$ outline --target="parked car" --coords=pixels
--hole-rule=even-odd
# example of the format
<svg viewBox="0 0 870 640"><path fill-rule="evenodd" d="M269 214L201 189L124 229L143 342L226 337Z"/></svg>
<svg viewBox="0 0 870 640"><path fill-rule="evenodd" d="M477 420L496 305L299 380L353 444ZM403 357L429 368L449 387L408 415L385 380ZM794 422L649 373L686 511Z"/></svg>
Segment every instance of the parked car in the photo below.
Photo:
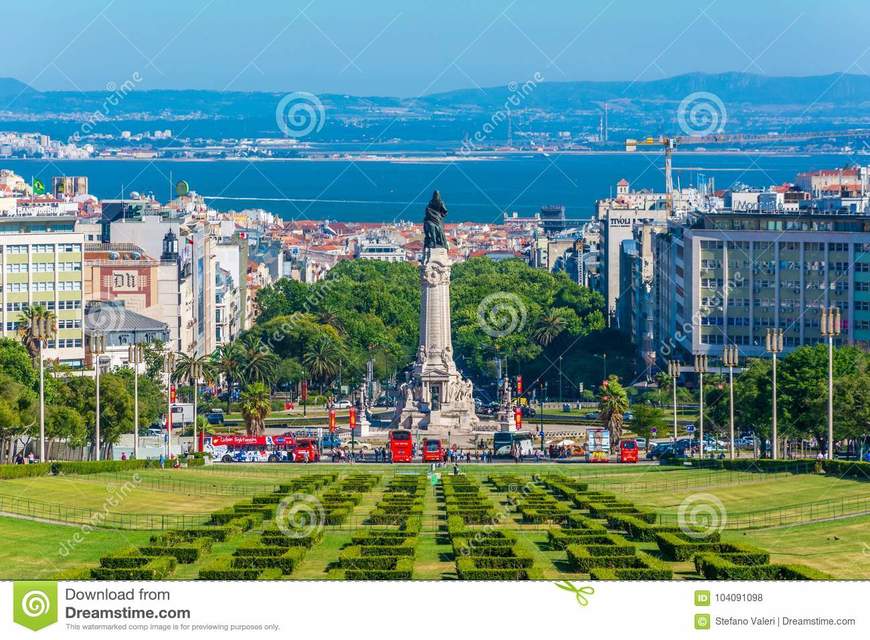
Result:
<svg viewBox="0 0 870 640"><path fill-rule="evenodd" d="M531 417L536 416L536 412L535 408L530 405L522 405L521 408L523 417Z"/></svg>
<svg viewBox="0 0 870 640"><path fill-rule="evenodd" d="M639 449L646 449L647 447L647 439L644 437L636 437L635 440L637 444Z"/></svg>
<svg viewBox="0 0 870 640"><path fill-rule="evenodd" d="M345 399L346 400L338 400L333 403L332 407L335 409L350 409L351 405L350 401Z"/></svg>
<svg viewBox="0 0 870 640"><path fill-rule="evenodd" d="M321 440L321 446L324 448L337 448L341 447L342 443L340 438L337 434L333 433L328 433L323 436Z"/></svg>
<svg viewBox="0 0 870 640"><path fill-rule="evenodd" d="M627 421L632 421L634 416L632 412L630 411L626 411L623 416L624 420Z"/></svg>
<svg viewBox="0 0 870 640"><path fill-rule="evenodd" d="M206 419L209 424L218 425L224 423L224 413L222 409L211 409L206 415Z"/></svg>
<svg viewBox="0 0 870 640"><path fill-rule="evenodd" d="M655 444L646 454L646 459L651 460L659 460L667 453L672 450L672 443L664 442Z"/></svg>
<svg viewBox="0 0 870 640"><path fill-rule="evenodd" d="M596 412L589 412L585 414L583 414L582 418L587 419L593 420L597 420L599 416L600 415Z"/></svg>

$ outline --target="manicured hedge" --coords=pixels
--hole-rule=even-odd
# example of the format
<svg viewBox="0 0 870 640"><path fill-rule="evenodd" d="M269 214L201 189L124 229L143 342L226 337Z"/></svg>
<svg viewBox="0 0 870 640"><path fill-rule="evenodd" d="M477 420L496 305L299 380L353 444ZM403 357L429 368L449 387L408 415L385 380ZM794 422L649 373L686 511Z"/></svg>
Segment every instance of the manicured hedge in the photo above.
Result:
<svg viewBox="0 0 870 640"><path fill-rule="evenodd" d="M250 547L240 547L235 550L231 565L234 569L280 569L283 574L290 574L302 559L305 553L304 549L293 547L248 546Z"/></svg>
<svg viewBox="0 0 870 640"><path fill-rule="evenodd" d="M639 552L634 556L626 559L622 566L614 567L597 567L590 570L590 577L594 580L670 580L673 572L663 563L643 552Z"/></svg>
<svg viewBox="0 0 870 640"><path fill-rule="evenodd" d="M408 558L392 558L392 564L379 568L372 568L350 567L334 570L330 572L330 577L337 579L364 581L365 580L411 580L413 573L413 561Z"/></svg>
<svg viewBox="0 0 870 640"><path fill-rule="evenodd" d="M189 564L194 562L211 548L212 540L206 536L198 539L189 544L177 544L153 545L140 547L139 550L143 556L151 557L154 556L172 556L181 564Z"/></svg>
<svg viewBox="0 0 870 640"><path fill-rule="evenodd" d="M569 544L566 549L569 561L577 571L587 572L593 568L600 567L630 567L634 565L632 558L637 552L636 547L628 542L622 537L615 534L607 534L607 542L603 544Z"/></svg>
<svg viewBox="0 0 870 640"><path fill-rule="evenodd" d="M737 555L731 557L718 555L713 553L697 554L695 560L696 570L707 579L712 580L832 580L832 576L812 568L799 565L779 565L753 562L743 563L747 560Z"/></svg>
<svg viewBox="0 0 870 640"><path fill-rule="evenodd" d="M79 475L125 471L159 466L158 462L151 460L104 460L102 461L84 461L80 462L64 461L30 464L8 464L0 465L0 479L9 479L49 475Z"/></svg>
<svg viewBox="0 0 870 640"><path fill-rule="evenodd" d="M239 567L233 566L234 557L221 557L214 559L199 571L199 579L208 580L254 580L258 579L265 569L256 567ZM276 570L282 574L281 569Z"/></svg>
<svg viewBox="0 0 870 640"><path fill-rule="evenodd" d="M164 557L146 558L146 562L137 566L119 567L110 567L102 566L91 569L91 578L95 580L164 580L174 571L176 564L175 557Z"/></svg>
<svg viewBox="0 0 870 640"><path fill-rule="evenodd" d="M530 566L526 567L504 567L482 566L478 565L479 558L462 557L457 559L457 569L460 579L467 580L533 580L542 579L542 572L538 569Z"/></svg>

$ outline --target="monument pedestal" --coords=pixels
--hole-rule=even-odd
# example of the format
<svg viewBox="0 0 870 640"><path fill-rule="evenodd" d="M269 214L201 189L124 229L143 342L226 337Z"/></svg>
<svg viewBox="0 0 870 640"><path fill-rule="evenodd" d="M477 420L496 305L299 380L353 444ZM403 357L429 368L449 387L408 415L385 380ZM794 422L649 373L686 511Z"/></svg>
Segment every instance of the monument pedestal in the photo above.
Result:
<svg viewBox="0 0 870 640"><path fill-rule="evenodd" d="M445 247L427 248L424 260L420 267L421 287L420 342L410 381L403 384L401 394L394 418L394 426L398 428L419 429L438 433L450 431L469 431L475 428L478 422L474 407L472 382L462 377L454 362L451 329L450 292L451 261Z"/></svg>

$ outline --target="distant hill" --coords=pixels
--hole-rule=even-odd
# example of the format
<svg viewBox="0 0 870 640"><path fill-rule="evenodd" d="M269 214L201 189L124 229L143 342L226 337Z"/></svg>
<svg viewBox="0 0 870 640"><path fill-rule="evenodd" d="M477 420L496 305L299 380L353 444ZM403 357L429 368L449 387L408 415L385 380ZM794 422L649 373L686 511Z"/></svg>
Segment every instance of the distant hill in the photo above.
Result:
<svg viewBox="0 0 870 640"><path fill-rule="evenodd" d="M38 93L26 84L16 79L0 77L0 98L14 97L20 95Z"/></svg>
<svg viewBox="0 0 870 640"><path fill-rule="evenodd" d="M382 141L383 135L396 140L446 141L449 146L476 132L496 114L509 108L514 115L514 131L555 132L596 135L604 103L608 103L610 142L634 135L648 135L677 131L677 104L694 92L711 92L725 105L729 131L754 132L866 128L870 118L870 76L849 74L797 77L776 77L737 72L716 74L692 73L650 81L605 81L543 82L522 88L523 79L517 77L520 87L499 86L480 89L464 89L408 98L330 94L318 95L326 110L325 126L310 135L312 141ZM113 133L121 128L137 131L167 128L184 131L187 137L281 137L274 109L288 92L305 88L289 86L286 92L224 92L200 90L141 90L134 87L108 109L107 118L119 124L102 126L103 132ZM107 92L38 91L15 79L0 78L0 111L10 111L2 128L41 131L63 139L79 131L81 115L105 111ZM486 136L490 142L507 139L507 125ZM514 92L524 95L517 105L506 102Z"/></svg>
<svg viewBox="0 0 870 640"><path fill-rule="evenodd" d="M846 102L851 104L870 102L870 75L836 74L820 76L792 77L775 77L735 72L717 74L692 73L659 80L630 82L626 81L603 82L587 81L563 82L543 82L534 89L523 102L524 106L548 109L562 109L568 107L588 106L606 101L679 101L692 92L703 91L714 93L727 103L757 104L802 104ZM481 106L501 102L509 91L508 87L491 87L482 89L466 89L434 94L421 98L420 102L438 106L473 105Z"/></svg>

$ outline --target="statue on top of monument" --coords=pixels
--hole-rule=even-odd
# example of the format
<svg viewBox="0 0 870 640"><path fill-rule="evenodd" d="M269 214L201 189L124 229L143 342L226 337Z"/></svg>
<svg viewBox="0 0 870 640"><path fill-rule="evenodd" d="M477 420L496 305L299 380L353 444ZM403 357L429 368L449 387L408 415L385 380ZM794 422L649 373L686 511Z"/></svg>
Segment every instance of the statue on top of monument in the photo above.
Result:
<svg viewBox="0 0 870 640"><path fill-rule="evenodd" d="M424 241L424 249L441 248L449 248L444 230L443 218L447 215L447 209L442 200L439 192L436 190L433 194L432 198L426 208L423 225Z"/></svg>

